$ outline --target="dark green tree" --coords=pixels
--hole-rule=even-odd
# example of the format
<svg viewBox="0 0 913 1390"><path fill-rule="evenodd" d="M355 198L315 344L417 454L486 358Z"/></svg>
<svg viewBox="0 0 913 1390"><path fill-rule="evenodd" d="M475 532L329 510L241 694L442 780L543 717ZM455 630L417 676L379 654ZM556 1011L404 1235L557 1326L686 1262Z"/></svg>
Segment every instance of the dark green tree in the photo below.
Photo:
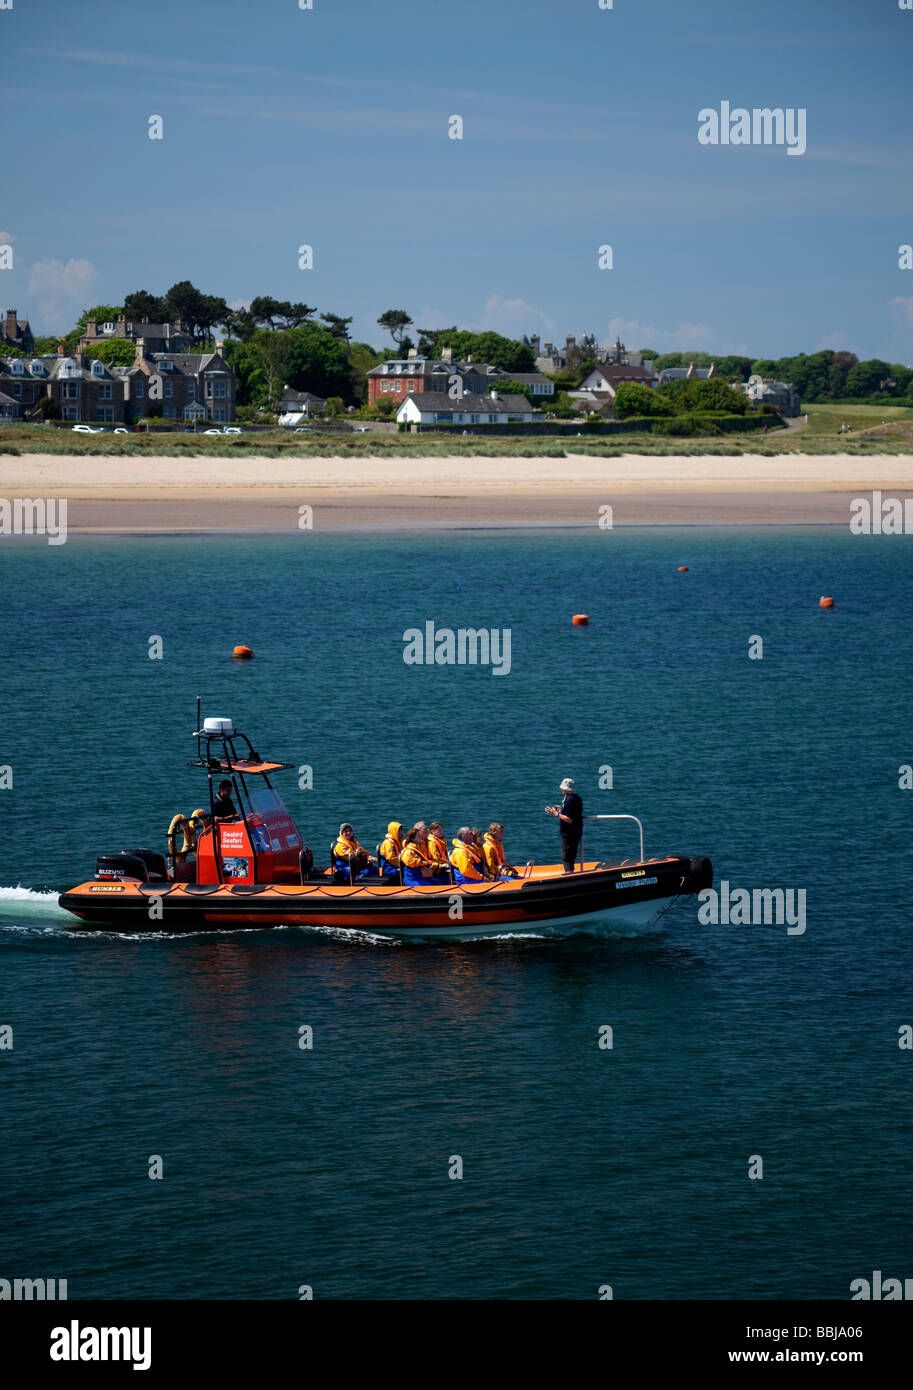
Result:
<svg viewBox="0 0 913 1390"><path fill-rule="evenodd" d="M394 343L401 350L406 329L414 322L404 310L391 310L383 313L377 320L377 324L389 332Z"/></svg>
<svg viewBox="0 0 913 1390"><path fill-rule="evenodd" d="M333 336L340 338L347 342L349 341L349 326L353 321L353 316L344 317L331 313L321 313L320 318L328 327Z"/></svg>
<svg viewBox="0 0 913 1390"><path fill-rule="evenodd" d="M123 308L124 315L129 322L166 322L164 299L143 290L139 290L126 296Z"/></svg>
<svg viewBox="0 0 913 1390"><path fill-rule="evenodd" d="M508 372L528 373L535 371L535 359L531 348L516 340L512 340L490 331L478 333L447 330L438 339L437 349L438 355L442 347L451 347L454 359L464 360L471 355L474 363L485 363L497 366Z"/></svg>
<svg viewBox="0 0 913 1390"><path fill-rule="evenodd" d="M671 416L674 412L672 402L653 388L632 382L620 385L616 390L614 401L614 413L618 420L635 416Z"/></svg>

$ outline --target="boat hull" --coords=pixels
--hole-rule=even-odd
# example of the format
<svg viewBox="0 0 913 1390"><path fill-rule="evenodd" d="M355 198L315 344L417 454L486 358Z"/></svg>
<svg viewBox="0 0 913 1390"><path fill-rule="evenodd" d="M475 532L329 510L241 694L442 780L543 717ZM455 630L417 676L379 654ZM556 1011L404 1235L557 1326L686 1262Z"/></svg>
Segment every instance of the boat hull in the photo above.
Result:
<svg viewBox="0 0 913 1390"><path fill-rule="evenodd" d="M317 881L298 885L202 885L131 880L86 882L59 896L59 905L89 926L143 931L218 930L275 926L335 927L378 934L436 936L501 933L531 926L593 921L603 916L622 923L642 926L657 916L674 898L698 892L712 884L710 860L674 856L661 860L613 865L593 863L570 875L563 874L560 865L542 866L526 879L474 885L405 887L370 882L354 886L330 886Z"/></svg>

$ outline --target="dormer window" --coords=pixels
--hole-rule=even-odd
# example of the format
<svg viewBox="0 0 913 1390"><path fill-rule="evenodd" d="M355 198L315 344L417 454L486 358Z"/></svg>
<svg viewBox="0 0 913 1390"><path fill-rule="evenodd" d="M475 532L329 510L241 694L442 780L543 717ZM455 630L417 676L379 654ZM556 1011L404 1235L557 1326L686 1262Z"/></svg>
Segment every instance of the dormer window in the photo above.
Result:
<svg viewBox="0 0 913 1390"><path fill-rule="evenodd" d="M114 334L116 327L116 323L110 321L103 323L102 328L103 333L108 334Z"/></svg>
<svg viewBox="0 0 913 1390"><path fill-rule="evenodd" d="M46 375L46 370L44 365L40 360L36 359L30 363L29 369L31 374L37 376L42 376Z"/></svg>
<svg viewBox="0 0 913 1390"><path fill-rule="evenodd" d="M10 362L10 369L13 375L24 375L25 371L24 364L21 359L14 358Z"/></svg>
<svg viewBox="0 0 913 1390"><path fill-rule="evenodd" d="M92 374L98 376L105 376L105 364L99 360L93 360L91 367Z"/></svg>
<svg viewBox="0 0 913 1390"><path fill-rule="evenodd" d="M60 367L59 376L62 378L68 378L79 377L80 373L78 368L74 360L70 358L64 358Z"/></svg>

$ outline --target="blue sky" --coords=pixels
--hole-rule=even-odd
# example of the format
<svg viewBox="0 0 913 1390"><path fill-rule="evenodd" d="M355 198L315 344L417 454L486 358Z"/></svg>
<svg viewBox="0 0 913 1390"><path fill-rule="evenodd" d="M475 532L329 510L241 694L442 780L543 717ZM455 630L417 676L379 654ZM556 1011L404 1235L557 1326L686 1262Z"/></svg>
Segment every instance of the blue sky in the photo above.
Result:
<svg viewBox="0 0 913 1390"><path fill-rule="evenodd" d="M831 346L913 363L913 272L898 269L898 245L913 242L913 16L892 0L774 0L758 6L727 0L617 0L607 12L594 0L464 0L458 5L396 0L315 0L313 11L299 11L297 0L135 0L15 1L0 17L6 124L0 192L0 241L13 245L14 269L0 271L3 306L15 306L39 332L64 331L85 305L119 301L134 288L160 293L180 278L237 303L263 293L355 317L353 335L380 346L386 338L374 321L386 308L405 308L422 328L448 325L555 338L585 331L638 346L771 356ZM808 149L800 158L779 147L705 147L697 141L698 111L726 100L738 106L806 108ZM314 247L314 270L299 270L296 251L304 242ZM164 117L164 140L148 140L149 116ZM599 271L597 249L611 244L615 269ZM464 139L447 138L451 115L463 117Z"/></svg>

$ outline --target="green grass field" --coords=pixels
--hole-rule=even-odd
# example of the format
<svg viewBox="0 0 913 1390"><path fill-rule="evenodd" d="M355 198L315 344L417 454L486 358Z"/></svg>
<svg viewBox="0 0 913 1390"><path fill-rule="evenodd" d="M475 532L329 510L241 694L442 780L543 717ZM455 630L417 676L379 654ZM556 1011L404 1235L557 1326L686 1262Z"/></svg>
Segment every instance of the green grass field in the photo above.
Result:
<svg viewBox="0 0 913 1390"><path fill-rule="evenodd" d="M865 405L844 405L836 404L817 404L808 406L809 424L799 432L819 438L830 436L845 439L839 432L841 424L846 424L852 433L864 430L879 430L884 426L901 424L906 421L913 421L913 408L900 406L877 407Z"/></svg>
<svg viewBox="0 0 913 1390"><path fill-rule="evenodd" d="M737 456L743 454L770 456L791 452L812 454L845 453L910 453L913 440L913 410L895 407L897 438L883 432L880 423L888 414L863 407L810 406L810 425L791 432L780 431L761 440L758 433L711 438L668 438L637 435L539 437L395 435L330 433L291 437L284 431L235 436L215 436L160 433L120 435L75 433L67 429L25 425L0 425L0 456L21 454L92 455L127 458L149 456L211 458L244 455L264 457L383 457L392 455L405 458L461 456L561 458L574 453L610 458L629 453L662 456ZM870 434L848 436L837 433L842 418L853 421L853 431L876 427Z"/></svg>

